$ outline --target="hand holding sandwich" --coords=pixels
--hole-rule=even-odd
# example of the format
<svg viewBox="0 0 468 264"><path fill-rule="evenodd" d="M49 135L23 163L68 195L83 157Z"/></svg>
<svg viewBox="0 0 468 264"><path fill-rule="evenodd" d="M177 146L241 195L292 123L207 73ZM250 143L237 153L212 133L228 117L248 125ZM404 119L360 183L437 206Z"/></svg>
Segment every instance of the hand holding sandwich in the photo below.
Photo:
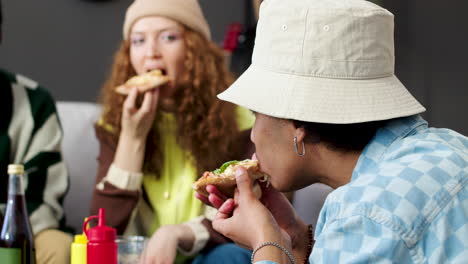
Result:
<svg viewBox="0 0 468 264"><path fill-rule="evenodd" d="M160 88L164 85L170 83L170 78L163 74L162 70L155 70L129 78L124 84L115 87L115 92L123 95L127 95L123 105L121 125L121 132L114 162L116 166L122 169L135 172L140 172L143 165L146 143L146 139L155 119L158 102L160 95ZM140 107L137 107L137 97L139 93L144 95L143 101Z"/></svg>
<svg viewBox="0 0 468 264"><path fill-rule="evenodd" d="M269 237L273 239L291 239L293 251L297 259L301 259L305 258L308 241L307 233L308 227L296 214L291 204L283 194L277 191L272 186L263 186L262 191L262 196L260 200L251 197L252 189L252 178L244 168L238 165L236 173L241 173L236 175L237 189L234 200L228 199L213 185L209 185L205 188L209 194L208 197L198 194L197 197L207 204L218 208L218 214L213 225L215 229L220 227L219 232L239 243L250 247L254 247L256 238L265 239ZM267 225L274 229L266 230L261 229L266 224L261 223L271 223ZM277 235L282 234L286 237L272 237L269 232ZM246 223L246 220L252 220L252 223ZM248 225L255 230L247 229ZM248 239L242 236L252 236ZM231 219L231 221L223 221L226 219ZM267 242L264 240L259 243ZM248 198L240 198L246 196Z"/></svg>
<svg viewBox="0 0 468 264"><path fill-rule="evenodd" d="M147 135L153 123L155 116L161 87L169 83L171 79L160 70L156 69L130 78L123 84L115 88L115 92L124 95L128 95L123 105L122 120L122 132L124 136L126 135L141 140L146 140ZM144 94L144 98L140 108L137 108L136 100L139 93Z"/></svg>
<svg viewBox="0 0 468 264"><path fill-rule="evenodd" d="M291 248L290 238L288 234L281 230L273 216L265 206L256 198L252 188L253 182L245 168L238 166L236 172L237 189L233 198L227 199L219 209L217 214L213 222L213 228L219 232L235 241L235 242L250 248L255 248L267 241L279 243L287 248ZM280 251L266 247L257 253L256 260L264 259L262 255L276 258L278 263L287 263L287 257Z"/></svg>
<svg viewBox="0 0 468 264"><path fill-rule="evenodd" d="M246 172L252 181L255 179L263 183L260 191L252 187L255 193L255 195L273 215L278 222L281 228L288 230L292 229L292 226L297 226L297 222L301 220L299 218L296 214L293 207L284 194L276 190L269 184L268 175L261 171L260 166L254 153L252 159L234 163L228 167L227 172L229 169L228 175L215 176L211 172L209 176L206 171L204 177L200 178L193 186L197 192L195 196L204 203L219 209L227 199L226 191L223 193L219 187L227 187L225 186L220 186L225 182L217 179L235 175L235 169L240 167L247 168ZM233 190L236 186L237 177L236 175L234 183L229 185ZM206 176L210 177L212 181L203 181ZM256 183L251 184L256 187L260 187L260 185ZM227 164L228 164L233 162L224 163L220 170ZM251 173L258 175L254 177ZM257 194L261 192L261 196ZM212 183L207 185L206 183Z"/></svg>
<svg viewBox="0 0 468 264"><path fill-rule="evenodd" d="M145 92L143 101L140 108L137 108L137 104L136 101L138 93L137 89L133 87L123 104L122 119L122 127L114 162L116 166L122 169L135 172L140 172L143 165L146 142L146 139L155 118L159 95L159 90L155 89Z"/></svg>
<svg viewBox="0 0 468 264"><path fill-rule="evenodd" d="M137 88L133 88L130 92L123 104L122 121L122 136L129 136L141 140L146 140L147 135L153 123L156 113L158 103L159 95L159 89L150 90L144 93L144 97L141 106L137 109L137 100L138 92Z"/></svg>

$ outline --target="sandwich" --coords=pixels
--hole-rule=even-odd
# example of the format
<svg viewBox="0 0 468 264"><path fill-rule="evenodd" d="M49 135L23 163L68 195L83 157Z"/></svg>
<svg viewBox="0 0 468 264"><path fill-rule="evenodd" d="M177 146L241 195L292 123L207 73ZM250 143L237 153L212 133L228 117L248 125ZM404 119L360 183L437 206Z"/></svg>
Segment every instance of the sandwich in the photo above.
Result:
<svg viewBox="0 0 468 264"><path fill-rule="evenodd" d="M229 198L233 198L236 186L236 179L235 174L237 166L241 166L245 168L251 178L254 182L253 187L253 191L256 197L260 198L262 194L258 181L263 182L268 182L268 175L261 171L257 160L246 159L242 161L230 161L225 163L219 168L213 171L206 171L196 182L191 185L193 189L200 194L207 197L209 194L206 190L206 186L210 184L216 186L219 191Z"/></svg>
<svg viewBox="0 0 468 264"><path fill-rule="evenodd" d="M120 94L126 95L130 92L133 87L137 88L139 93L143 93L152 89L156 88L169 82L170 80L169 76L164 75L162 71L158 69L146 73L132 77L123 84L115 88L115 91Z"/></svg>

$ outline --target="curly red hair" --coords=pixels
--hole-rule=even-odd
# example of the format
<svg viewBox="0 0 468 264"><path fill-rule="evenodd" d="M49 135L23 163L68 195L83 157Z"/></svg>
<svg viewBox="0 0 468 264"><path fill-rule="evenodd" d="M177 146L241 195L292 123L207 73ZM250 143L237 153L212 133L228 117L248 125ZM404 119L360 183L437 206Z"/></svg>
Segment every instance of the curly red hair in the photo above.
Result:
<svg viewBox="0 0 468 264"><path fill-rule="evenodd" d="M226 89L233 82L233 76L227 68L223 53L217 45L201 36L200 34L185 27L184 38L186 47L185 64L185 72L173 96L176 106L174 110L177 124L177 141L183 149L189 152L195 160L195 164L199 173L205 170L212 170L225 161L239 157L241 151L235 143L236 137L240 134L235 117L235 106L217 99L216 95ZM115 130L107 136L117 144L121 126L122 107L125 97L114 92L115 87L123 83L128 79L137 74L130 63L129 42L124 40L115 55L112 69L109 77L102 87L100 101L104 110L103 119L106 124L110 124ZM145 156L144 171L154 173L158 176L161 169L163 156L159 148L160 137L156 124L148 134ZM155 122L159 122L157 117Z"/></svg>

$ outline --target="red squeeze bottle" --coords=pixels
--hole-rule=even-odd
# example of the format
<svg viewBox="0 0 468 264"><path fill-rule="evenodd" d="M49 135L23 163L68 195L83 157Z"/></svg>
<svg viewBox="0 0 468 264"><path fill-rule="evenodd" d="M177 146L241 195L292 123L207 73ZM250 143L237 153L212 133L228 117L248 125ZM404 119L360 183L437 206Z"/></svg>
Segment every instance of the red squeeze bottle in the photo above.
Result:
<svg viewBox="0 0 468 264"><path fill-rule="evenodd" d="M87 247L87 264L118 264L117 249L117 245L115 241L116 237L116 231L115 229L105 225L105 212L103 208L100 208L99 211L98 216L91 216L84 222L83 227L83 231L86 235L88 240ZM98 225L92 228L87 229L87 225L89 221L98 217Z"/></svg>

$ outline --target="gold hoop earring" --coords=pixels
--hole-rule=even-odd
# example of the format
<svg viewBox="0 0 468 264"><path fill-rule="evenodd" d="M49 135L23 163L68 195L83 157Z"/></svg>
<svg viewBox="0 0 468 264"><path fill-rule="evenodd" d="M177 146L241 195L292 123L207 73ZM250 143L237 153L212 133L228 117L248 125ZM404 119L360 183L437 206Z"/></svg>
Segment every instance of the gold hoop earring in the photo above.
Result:
<svg viewBox="0 0 468 264"><path fill-rule="evenodd" d="M298 156L304 156L306 153L305 144L303 140L302 142L302 149L303 149L302 153L299 153L297 142L297 137L294 137L294 147L295 151Z"/></svg>

